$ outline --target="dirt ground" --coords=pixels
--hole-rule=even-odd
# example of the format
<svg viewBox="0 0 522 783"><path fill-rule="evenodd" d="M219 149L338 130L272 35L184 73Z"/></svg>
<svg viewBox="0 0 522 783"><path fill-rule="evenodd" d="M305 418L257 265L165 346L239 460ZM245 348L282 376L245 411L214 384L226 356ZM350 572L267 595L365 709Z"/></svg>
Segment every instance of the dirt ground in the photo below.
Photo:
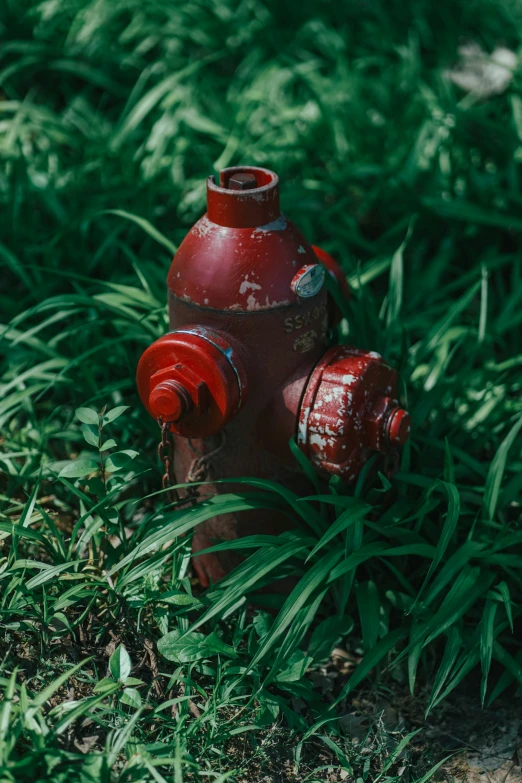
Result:
<svg viewBox="0 0 522 783"><path fill-rule="evenodd" d="M475 701L459 696L448 704L443 714L429 721L423 734L426 738L447 749L456 751L456 755L447 765L448 775L447 780L452 783L522 783L522 702L518 699L511 704L507 702L495 709L481 708Z"/></svg>

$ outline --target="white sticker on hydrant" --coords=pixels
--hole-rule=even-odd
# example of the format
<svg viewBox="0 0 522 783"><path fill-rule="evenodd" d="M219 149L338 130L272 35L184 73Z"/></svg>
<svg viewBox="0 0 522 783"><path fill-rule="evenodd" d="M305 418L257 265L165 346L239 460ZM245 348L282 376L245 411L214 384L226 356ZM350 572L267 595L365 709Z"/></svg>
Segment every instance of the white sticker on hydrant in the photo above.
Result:
<svg viewBox="0 0 522 783"><path fill-rule="evenodd" d="M320 264L304 265L294 277L291 283L291 289L296 295L302 298L308 298L317 294L323 286L325 275L325 268Z"/></svg>

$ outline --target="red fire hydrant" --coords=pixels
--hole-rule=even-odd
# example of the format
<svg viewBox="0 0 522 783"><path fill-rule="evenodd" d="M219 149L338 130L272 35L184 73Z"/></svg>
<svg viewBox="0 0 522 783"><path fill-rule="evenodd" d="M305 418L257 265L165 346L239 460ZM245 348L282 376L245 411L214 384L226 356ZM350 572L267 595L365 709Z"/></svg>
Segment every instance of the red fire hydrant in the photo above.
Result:
<svg viewBox="0 0 522 783"><path fill-rule="evenodd" d="M178 482L185 482L195 462L207 467L205 478L216 479L246 476L269 478L303 494L311 491L306 479L297 466L288 444L292 436L319 473L354 481L367 458L374 452L392 453L409 438L410 416L398 405L396 372L376 353L345 346L326 347L326 336L333 317L324 282L325 274L332 274L346 292L347 286L341 270L329 253L310 245L298 229L280 212L278 176L267 169L245 166L221 170L218 184L212 175L207 181L207 213L194 225L180 245L168 273L170 331L150 346L141 358L136 375L141 399L151 415L162 423L167 422L175 443L175 470ZM201 525L195 532L193 549L196 553L217 541L256 533L277 534L291 526L288 517L259 510L220 516ZM203 584L220 579L236 561L231 552L198 556L193 563ZM229 484L209 486L212 492L232 491Z"/></svg>

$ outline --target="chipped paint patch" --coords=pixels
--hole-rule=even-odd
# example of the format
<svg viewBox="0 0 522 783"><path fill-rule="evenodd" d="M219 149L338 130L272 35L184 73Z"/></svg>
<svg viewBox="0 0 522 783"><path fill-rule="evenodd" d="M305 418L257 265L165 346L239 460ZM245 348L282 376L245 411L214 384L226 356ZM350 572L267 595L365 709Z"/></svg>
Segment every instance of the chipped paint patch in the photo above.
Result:
<svg viewBox="0 0 522 783"><path fill-rule="evenodd" d="M257 233L264 233L274 231L284 231L287 227L287 220L284 215L280 215L277 219L267 224L255 228L252 237Z"/></svg>
<svg viewBox="0 0 522 783"><path fill-rule="evenodd" d="M244 312L261 311L283 307L290 304L290 300L272 301L266 295L264 303L257 300L253 293L248 296L246 306L241 303L236 303L223 309L226 311L240 311ZM262 288L254 284L252 288Z"/></svg>
<svg viewBox="0 0 522 783"><path fill-rule="evenodd" d="M307 426L310 410L309 406L301 410L301 411L298 423L298 430L297 437L298 443L305 444L306 442Z"/></svg>
<svg viewBox="0 0 522 783"><path fill-rule="evenodd" d="M251 311L259 309L260 306L258 302L253 294L252 294L248 296L247 301L247 311Z"/></svg>
<svg viewBox="0 0 522 783"><path fill-rule="evenodd" d="M260 285L248 280L248 274L244 280L241 284L239 290L239 294L245 294L248 289L255 290L260 290L261 286Z"/></svg>
<svg viewBox="0 0 522 783"><path fill-rule="evenodd" d="M248 199L258 201L256 202L261 203L268 200L271 195L268 191L263 191L258 192L250 192L248 195Z"/></svg>
<svg viewBox="0 0 522 783"><path fill-rule="evenodd" d="M196 223L191 230L191 233L201 238L208 236L213 229L218 227L216 224L210 221L205 214L200 220L196 222Z"/></svg>
<svg viewBox="0 0 522 783"><path fill-rule="evenodd" d="M306 252L306 251L301 244L298 248L298 253L303 254L307 253Z"/></svg>
<svg viewBox="0 0 522 783"><path fill-rule="evenodd" d="M267 294L265 301L265 307L268 308L282 307L290 304L290 300L288 299L282 300L278 302L274 300L271 303Z"/></svg>
<svg viewBox="0 0 522 783"><path fill-rule="evenodd" d="M318 434L315 433L310 435L310 444L318 446L320 450L323 450L327 444L327 439L322 437Z"/></svg>

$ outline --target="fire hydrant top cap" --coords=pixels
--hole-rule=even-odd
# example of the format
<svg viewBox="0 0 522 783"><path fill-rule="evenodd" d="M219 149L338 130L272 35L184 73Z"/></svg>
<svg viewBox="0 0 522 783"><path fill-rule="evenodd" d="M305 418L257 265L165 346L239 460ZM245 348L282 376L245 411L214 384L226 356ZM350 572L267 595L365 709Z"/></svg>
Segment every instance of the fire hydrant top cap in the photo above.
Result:
<svg viewBox="0 0 522 783"><path fill-rule="evenodd" d="M207 213L209 220L218 225L234 228L253 228L268 224L280 217L279 196L279 179L275 173L267 169L251 166L238 166L222 169L219 174L219 185L212 174L207 180Z"/></svg>
<svg viewBox="0 0 522 783"><path fill-rule="evenodd" d="M250 313L276 309L306 302L314 297L317 307L325 300L324 271L311 245L295 225L279 212L279 180L274 172L256 166L238 166L221 170L218 184L213 176L207 179L207 211L190 230L178 248L168 275L168 286L174 296L188 305L223 311Z"/></svg>

